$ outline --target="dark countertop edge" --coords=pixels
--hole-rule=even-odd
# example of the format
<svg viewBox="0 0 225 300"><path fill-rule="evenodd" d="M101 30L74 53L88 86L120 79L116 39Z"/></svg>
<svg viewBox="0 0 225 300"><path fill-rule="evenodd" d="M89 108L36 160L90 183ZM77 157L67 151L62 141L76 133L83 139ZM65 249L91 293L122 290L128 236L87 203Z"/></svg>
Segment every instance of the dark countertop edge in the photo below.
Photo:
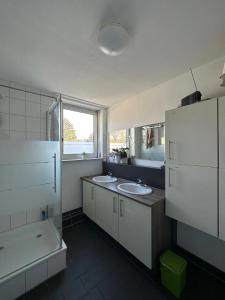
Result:
<svg viewBox="0 0 225 300"><path fill-rule="evenodd" d="M125 197L142 204L149 207L152 207L158 203L162 201L165 201L165 190L152 187L153 193L149 194L148 197L151 197L155 191L160 191L163 193L163 197L162 197L158 199L149 199L143 198L146 196L138 195L134 195L123 192L117 189L115 192L115 190L110 188L110 187L100 183L93 181L92 178L98 176L102 176L102 174L96 174L98 175L86 176L81 177L81 180L85 181L100 187L105 189L111 192L116 193L120 195ZM124 182L132 182L132 181L120 178L118 178L118 181L114 183L117 184L121 180ZM154 203L147 203L147 201L151 201Z"/></svg>

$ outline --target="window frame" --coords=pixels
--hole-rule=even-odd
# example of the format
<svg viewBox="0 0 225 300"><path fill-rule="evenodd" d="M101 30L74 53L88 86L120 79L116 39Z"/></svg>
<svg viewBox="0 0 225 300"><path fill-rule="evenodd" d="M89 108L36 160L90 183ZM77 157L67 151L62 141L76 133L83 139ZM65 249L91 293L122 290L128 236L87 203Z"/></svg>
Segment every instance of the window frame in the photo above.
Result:
<svg viewBox="0 0 225 300"><path fill-rule="evenodd" d="M79 154L65 154L64 151L64 130L63 132L64 126L64 109L67 110L88 114L94 116L93 121L93 135L94 151L95 152L86 154L85 159L97 158L98 156L98 111L87 108L80 107L76 105L63 103L62 108L62 155L63 159L68 160L82 160L81 153Z"/></svg>

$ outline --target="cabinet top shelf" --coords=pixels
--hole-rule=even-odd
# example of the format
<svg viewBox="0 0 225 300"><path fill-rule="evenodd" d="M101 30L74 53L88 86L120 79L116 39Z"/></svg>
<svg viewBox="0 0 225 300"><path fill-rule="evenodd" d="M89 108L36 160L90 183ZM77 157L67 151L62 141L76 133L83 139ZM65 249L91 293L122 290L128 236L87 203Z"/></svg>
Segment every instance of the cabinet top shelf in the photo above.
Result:
<svg viewBox="0 0 225 300"><path fill-rule="evenodd" d="M159 189L152 187L152 193L144 196L140 195L129 194L118 190L117 186L122 183L130 182L132 182L124 179L118 178L117 182L111 183L101 183L93 181L93 177L97 176L99 175L94 175L96 176L86 176L81 178L81 180L86 181L93 184L108 190L110 191L126 197L143 204L150 207L154 206L157 202L164 201L165 197L165 193L164 190Z"/></svg>

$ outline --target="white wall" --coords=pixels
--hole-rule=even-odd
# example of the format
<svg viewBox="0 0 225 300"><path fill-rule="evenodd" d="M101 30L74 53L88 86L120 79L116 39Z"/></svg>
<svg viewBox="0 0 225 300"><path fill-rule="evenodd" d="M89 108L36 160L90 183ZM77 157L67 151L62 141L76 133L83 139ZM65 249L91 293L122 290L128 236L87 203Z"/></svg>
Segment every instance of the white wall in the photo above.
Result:
<svg viewBox="0 0 225 300"><path fill-rule="evenodd" d="M189 73L185 73L178 77L172 79L121 103L116 104L109 109L109 114L108 118L109 126L109 131L124 128L134 127L148 124L161 122L165 120L165 111L171 109L175 108L179 105L182 98L194 91L193 82ZM225 271L225 242L208 235L183 224L178 222L178 245L194 254L223 271ZM220 77L225 60L225 56L193 70L199 90L202 92L204 98L219 96L225 95L225 88L220 86L221 82Z"/></svg>
<svg viewBox="0 0 225 300"><path fill-rule="evenodd" d="M178 245L197 256L204 260L213 265L217 268L225 272L225 242L212 236L206 234L198 230L184 224L178 222L177 233L177 241Z"/></svg>
<svg viewBox="0 0 225 300"><path fill-rule="evenodd" d="M194 91L194 85L190 73L186 73L172 79L142 93L110 107L108 117L108 122L109 132L118 129L133 127L154 123L163 122L165 119L165 111L177 107L180 103L181 99ZM225 61L225 56L193 70L199 90L202 92L204 98L225 95L225 88L220 87L221 80L219 78L222 72L223 65Z"/></svg>
<svg viewBox="0 0 225 300"><path fill-rule="evenodd" d="M82 207L82 200L81 177L84 176L94 175L98 174L102 174L102 159L94 159L92 160L83 160L71 161L63 162L62 167L62 198L63 212L69 211L78 208Z"/></svg>

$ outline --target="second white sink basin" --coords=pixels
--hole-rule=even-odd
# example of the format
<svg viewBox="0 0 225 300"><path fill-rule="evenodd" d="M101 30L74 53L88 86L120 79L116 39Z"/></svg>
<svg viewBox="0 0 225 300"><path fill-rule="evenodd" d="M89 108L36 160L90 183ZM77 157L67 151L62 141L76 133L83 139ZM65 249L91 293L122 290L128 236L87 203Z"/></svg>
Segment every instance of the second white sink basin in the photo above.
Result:
<svg viewBox="0 0 225 300"><path fill-rule="evenodd" d="M152 191L152 189L150 187L141 185L140 184L132 183L122 183L117 186L118 189L124 192L132 194L141 195L146 195L151 193Z"/></svg>
<svg viewBox="0 0 225 300"><path fill-rule="evenodd" d="M108 176L97 176L93 178L93 181L101 183L112 183L117 181L117 178L116 177Z"/></svg>

